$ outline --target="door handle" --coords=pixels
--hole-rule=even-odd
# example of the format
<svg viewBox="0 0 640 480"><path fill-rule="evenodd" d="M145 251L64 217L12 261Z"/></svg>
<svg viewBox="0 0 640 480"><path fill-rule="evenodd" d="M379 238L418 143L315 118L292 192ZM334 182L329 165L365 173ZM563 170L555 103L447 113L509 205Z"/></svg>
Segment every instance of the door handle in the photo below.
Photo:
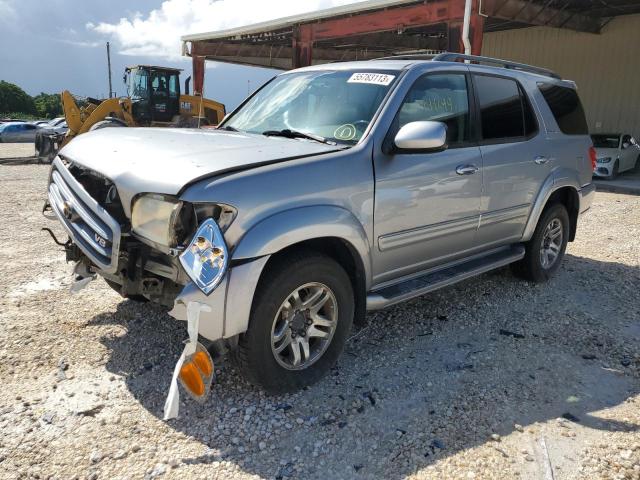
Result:
<svg viewBox="0 0 640 480"><path fill-rule="evenodd" d="M459 175L470 175L476 173L479 169L477 166L470 164L466 165L459 165L456 169L456 173Z"/></svg>
<svg viewBox="0 0 640 480"><path fill-rule="evenodd" d="M545 164L549 162L549 158L544 156L536 156L534 160L535 163L539 165L541 165Z"/></svg>

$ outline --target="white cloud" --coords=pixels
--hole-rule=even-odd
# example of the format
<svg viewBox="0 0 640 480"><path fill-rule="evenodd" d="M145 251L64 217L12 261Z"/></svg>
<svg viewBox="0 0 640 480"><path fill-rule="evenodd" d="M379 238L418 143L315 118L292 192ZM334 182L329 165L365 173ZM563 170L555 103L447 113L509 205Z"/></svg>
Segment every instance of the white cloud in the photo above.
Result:
<svg viewBox="0 0 640 480"><path fill-rule="evenodd" d="M75 46L90 48L95 48L103 46L104 44L103 42L93 41L95 42L87 41L80 41L65 39L61 39L57 38L53 40L63 43Z"/></svg>
<svg viewBox="0 0 640 480"><path fill-rule="evenodd" d="M85 28L113 38L120 45L120 53L130 55L158 56L173 59L180 57L181 51L180 39L181 35L227 29L274 19L357 2L357 0L276 0L269 1L261 0L165 0L160 7L146 14L138 12L127 18L122 18L116 23L88 23Z"/></svg>
<svg viewBox="0 0 640 480"><path fill-rule="evenodd" d="M8 23L16 18L16 13L15 9L12 4L11 0L0 0L0 22L6 22Z"/></svg>

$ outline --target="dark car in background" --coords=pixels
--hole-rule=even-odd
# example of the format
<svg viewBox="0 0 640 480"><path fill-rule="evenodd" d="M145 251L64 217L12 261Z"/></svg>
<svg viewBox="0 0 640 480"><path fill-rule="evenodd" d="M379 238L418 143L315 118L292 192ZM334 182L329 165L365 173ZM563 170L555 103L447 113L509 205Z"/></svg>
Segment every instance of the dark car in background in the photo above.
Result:
<svg viewBox="0 0 640 480"><path fill-rule="evenodd" d="M0 124L0 143L30 143L35 141L36 133L42 128L33 124L22 122L9 122L7 123Z"/></svg>

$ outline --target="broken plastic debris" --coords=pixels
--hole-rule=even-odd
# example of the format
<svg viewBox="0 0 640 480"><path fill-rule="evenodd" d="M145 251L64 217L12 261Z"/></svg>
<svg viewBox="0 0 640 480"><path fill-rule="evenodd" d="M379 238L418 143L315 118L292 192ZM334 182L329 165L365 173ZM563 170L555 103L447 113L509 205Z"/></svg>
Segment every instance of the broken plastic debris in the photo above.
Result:
<svg viewBox="0 0 640 480"><path fill-rule="evenodd" d="M175 366L167 398L164 407L164 420L177 418L179 411L179 400L178 379L181 369L187 358L194 355L198 349L198 333L200 312L211 312L211 307L203 303L190 301L187 305L187 326L189 338L185 345L184 349ZM212 380L210 376L209 382Z"/></svg>
<svg viewBox="0 0 640 480"><path fill-rule="evenodd" d="M83 261L79 261L74 265L73 272L74 278L74 282L70 288L70 292L73 294L77 293L87 286L92 280L96 279L96 274L89 271L87 266Z"/></svg>

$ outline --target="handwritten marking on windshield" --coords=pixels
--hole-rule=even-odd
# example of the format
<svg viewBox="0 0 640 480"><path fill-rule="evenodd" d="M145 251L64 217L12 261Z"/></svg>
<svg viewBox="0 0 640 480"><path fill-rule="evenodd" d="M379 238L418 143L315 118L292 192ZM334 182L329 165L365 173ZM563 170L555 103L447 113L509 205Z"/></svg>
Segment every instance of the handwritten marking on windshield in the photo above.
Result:
<svg viewBox="0 0 640 480"><path fill-rule="evenodd" d="M357 133L356 127L352 124L344 124L337 128L334 133L334 138L341 140L350 140L354 139Z"/></svg>

